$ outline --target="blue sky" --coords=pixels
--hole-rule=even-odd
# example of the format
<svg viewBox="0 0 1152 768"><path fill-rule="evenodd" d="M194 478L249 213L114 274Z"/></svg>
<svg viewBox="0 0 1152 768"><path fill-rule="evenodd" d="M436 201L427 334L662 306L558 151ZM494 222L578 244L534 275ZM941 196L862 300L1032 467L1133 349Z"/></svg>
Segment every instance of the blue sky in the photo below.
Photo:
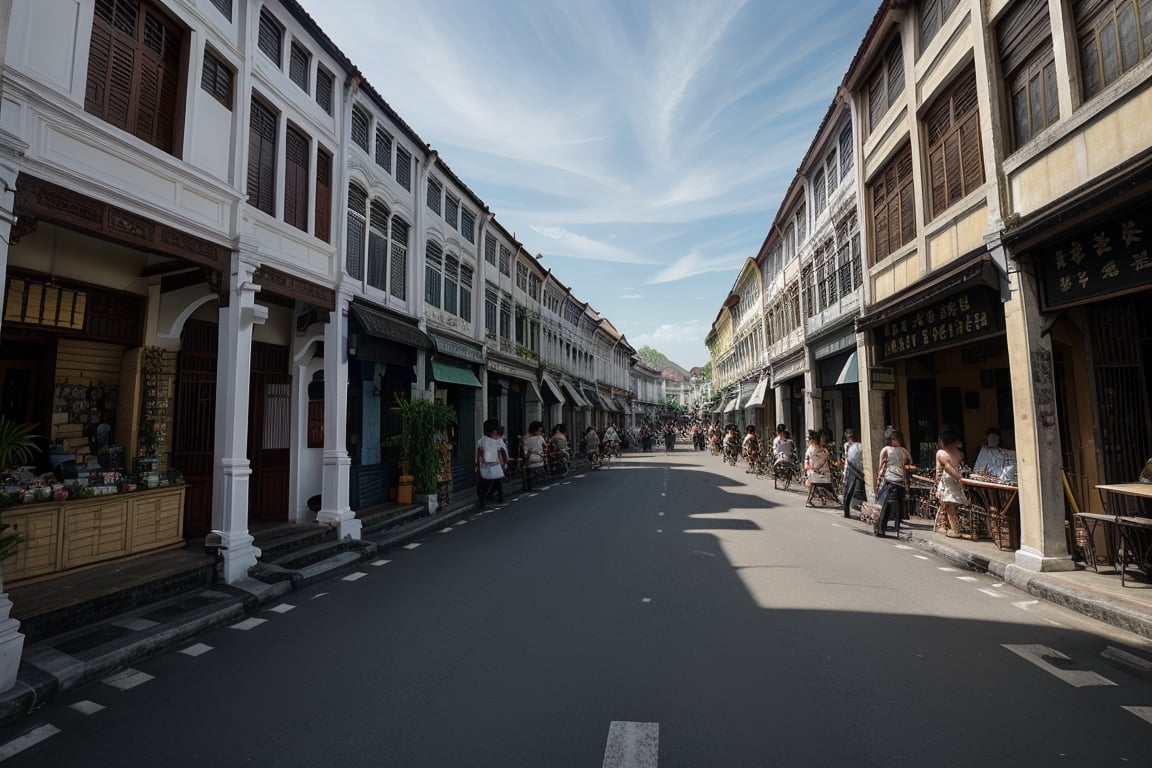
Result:
<svg viewBox="0 0 1152 768"><path fill-rule="evenodd" d="M483 200L509 230L584 301L610 320L635 347L652 346L686 368L708 362L704 339L743 262L756 255L785 192L879 4L879 0L478 0L301 0L305 8L406 121Z"/></svg>

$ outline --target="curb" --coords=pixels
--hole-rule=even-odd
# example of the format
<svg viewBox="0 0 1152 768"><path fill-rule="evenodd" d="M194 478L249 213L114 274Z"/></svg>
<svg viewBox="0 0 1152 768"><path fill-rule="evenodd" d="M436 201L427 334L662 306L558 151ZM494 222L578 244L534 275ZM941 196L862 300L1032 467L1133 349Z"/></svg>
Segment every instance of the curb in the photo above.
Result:
<svg viewBox="0 0 1152 768"><path fill-rule="evenodd" d="M913 533L908 541L957 565L974 571L989 573L1009 584L1031 595L1118 628L1152 639L1152 610L1133 601L1112 595L1106 595L1065 582L1060 577L1058 572L1050 573L1032 571L1016 565L986 558Z"/></svg>

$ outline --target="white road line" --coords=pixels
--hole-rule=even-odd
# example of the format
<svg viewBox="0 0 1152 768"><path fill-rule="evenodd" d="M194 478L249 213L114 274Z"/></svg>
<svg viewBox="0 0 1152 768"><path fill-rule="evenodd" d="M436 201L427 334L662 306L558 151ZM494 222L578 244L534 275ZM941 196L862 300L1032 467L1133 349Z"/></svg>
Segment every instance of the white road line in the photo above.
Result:
<svg viewBox="0 0 1152 768"><path fill-rule="evenodd" d="M1100 655L1104 658L1119 662L1140 670L1144 672L1152 672L1152 662L1145 659L1109 645Z"/></svg>
<svg viewBox="0 0 1152 768"><path fill-rule="evenodd" d="M284 614L292 610L294 610L295 606L288 604L280 604L268 609L266 610L279 614Z"/></svg>
<svg viewBox="0 0 1152 768"><path fill-rule="evenodd" d="M917 554L912 556L916 558L916 559L925 560L931 559L927 556Z"/></svg>
<svg viewBox="0 0 1152 768"><path fill-rule="evenodd" d="M252 617L231 625L230 628L243 631L248 631L266 622L266 619Z"/></svg>
<svg viewBox="0 0 1152 768"><path fill-rule="evenodd" d="M657 768L659 748L659 724L622 721L613 721L610 726L606 744L602 768Z"/></svg>
<svg viewBox="0 0 1152 768"><path fill-rule="evenodd" d="M62 731L48 723L27 733L20 737L0 746L0 763Z"/></svg>
<svg viewBox="0 0 1152 768"><path fill-rule="evenodd" d="M104 706L92 701L84 700L69 705L71 709L83 715L89 716L105 709Z"/></svg>
<svg viewBox="0 0 1152 768"><path fill-rule="evenodd" d="M363 578L367 576L368 574L364 572L354 572L343 577L343 581L353 582Z"/></svg>
<svg viewBox="0 0 1152 768"><path fill-rule="evenodd" d="M315 600L327 595L329 593L325 592L320 592L315 595L310 599Z"/></svg>
<svg viewBox="0 0 1152 768"><path fill-rule="evenodd" d="M127 668L117 673L102 679L103 683L120 690L129 690L142 684L154 679L154 677L146 673L131 668Z"/></svg>
<svg viewBox="0 0 1152 768"><path fill-rule="evenodd" d="M1046 646L1036 644L1018 645L1004 644L1002 647L1016 654L1074 687L1099 686L1112 686L1117 684L1089 670L1072 670L1062 669L1050 663L1047 659L1069 661L1067 656Z"/></svg>
<svg viewBox="0 0 1152 768"><path fill-rule="evenodd" d="M979 578L972 576L960 576L956 579L969 583L975 583L979 582Z"/></svg>
<svg viewBox="0 0 1152 768"><path fill-rule="evenodd" d="M1124 706L1123 709L1152 724L1152 707Z"/></svg>
<svg viewBox="0 0 1152 768"><path fill-rule="evenodd" d="M652 599L648 597L644 597L646 598L642 598L642 602L645 603L651 603Z"/></svg>
<svg viewBox="0 0 1152 768"><path fill-rule="evenodd" d="M894 547L898 549L905 550L910 550L914 549L914 548L908 545L902 544L895 544Z"/></svg>
<svg viewBox="0 0 1152 768"><path fill-rule="evenodd" d="M403 546L404 549L413 550L421 546L421 543L417 542L411 543Z"/></svg>
<svg viewBox="0 0 1152 768"><path fill-rule="evenodd" d="M392 561L388 560L377 560L371 562L370 565L374 567L380 567L387 564Z"/></svg>
<svg viewBox="0 0 1152 768"><path fill-rule="evenodd" d="M202 643L197 643L178 652L180 653L194 658L205 654L214 648Z"/></svg>
<svg viewBox="0 0 1152 768"><path fill-rule="evenodd" d="M657 529L657 533L663 533L663 529Z"/></svg>
<svg viewBox="0 0 1152 768"><path fill-rule="evenodd" d="M468 520L458 520L455 524L457 527L462 525L467 524Z"/></svg>
<svg viewBox="0 0 1152 768"><path fill-rule="evenodd" d="M447 528L440 529L437 533L444 534L452 532L453 528L451 527L445 527Z"/></svg>
<svg viewBox="0 0 1152 768"><path fill-rule="evenodd" d="M1026 611L1033 605L1039 604L1039 600L1033 600L1029 601L1025 601L1012 603L1012 605Z"/></svg>
<svg viewBox="0 0 1152 768"><path fill-rule="evenodd" d="M959 570L958 568L946 566L938 567L938 570L946 572L955 572Z"/></svg>
<svg viewBox="0 0 1152 768"><path fill-rule="evenodd" d="M985 594L995 598L1001 598L1005 596L1001 593L994 591L996 590L986 588L982 588L977 590Z"/></svg>

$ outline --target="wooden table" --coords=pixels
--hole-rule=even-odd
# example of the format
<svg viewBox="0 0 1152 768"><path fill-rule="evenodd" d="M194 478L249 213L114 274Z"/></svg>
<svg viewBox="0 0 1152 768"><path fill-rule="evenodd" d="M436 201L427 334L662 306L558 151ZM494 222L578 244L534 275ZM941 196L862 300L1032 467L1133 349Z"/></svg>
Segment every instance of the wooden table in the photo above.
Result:
<svg viewBox="0 0 1152 768"><path fill-rule="evenodd" d="M987 516L989 528L995 543L1002 550L1013 551L1019 548L1019 531L1018 486L987 480L969 477L961 480L963 486L970 489L976 498L977 506L981 507Z"/></svg>
<svg viewBox="0 0 1152 768"><path fill-rule="evenodd" d="M1097 485L1105 510L1112 514L1090 517L1089 520L1099 517L1112 520L1110 524L1104 520L1097 521L1105 524L1106 541L1109 533L1109 525L1115 526L1114 538L1110 541L1109 546L1118 545L1122 586L1125 584L1125 571L1129 555L1135 559L1135 565L1147 575L1152 576L1152 518L1119 514L1121 511L1116 505L1115 497L1120 497L1152 500L1152 484L1137 482L1130 483L1108 484Z"/></svg>
<svg viewBox="0 0 1152 768"><path fill-rule="evenodd" d="M1088 557L1094 569L1098 572L1098 560L1094 538L1097 528L1103 529L1106 551L1103 562L1108 565L1116 565L1116 556L1119 550L1119 531L1116 515L1081 512L1077 515L1083 523L1087 533L1087 539Z"/></svg>

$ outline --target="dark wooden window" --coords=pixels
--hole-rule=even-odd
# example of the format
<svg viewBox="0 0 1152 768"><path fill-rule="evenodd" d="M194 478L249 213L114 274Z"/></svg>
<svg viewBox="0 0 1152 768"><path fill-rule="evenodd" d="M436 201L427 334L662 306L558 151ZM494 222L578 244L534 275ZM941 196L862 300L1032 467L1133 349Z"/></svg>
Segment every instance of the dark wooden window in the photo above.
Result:
<svg viewBox="0 0 1152 768"><path fill-rule="evenodd" d="M941 95L925 115L925 123L928 146L928 167L931 217L935 217L984 183L984 167L982 158L976 77L973 69L961 75L949 90Z"/></svg>
<svg viewBox="0 0 1152 768"><path fill-rule="evenodd" d="M467 241L471 243L475 243L475 213L466 207L461 209L461 232Z"/></svg>
<svg viewBox="0 0 1152 768"><path fill-rule="evenodd" d="M458 305L459 293L459 280L460 262L458 256L450 254L445 258L444 281L443 310L456 316L459 311Z"/></svg>
<svg viewBox="0 0 1152 768"><path fill-rule="evenodd" d="M916 226L911 148L908 144L876 175L870 186L872 224L874 246L871 252L871 263L875 264L915 238Z"/></svg>
<svg viewBox="0 0 1152 768"><path fill-rule="evenodd" d="M367 194L365 190L353 182L348 189L346 271L353 279L363 280L363 273L367 211Z"/></svg>
<svg viewBox="0 0 1152 768"><path fill-rule="evenodd" d="M286 130L285 155L285 183L284 216L285 222L303 231L308 231L310 167L310 142L308 136L289 124Z"/></svg>
<svg viewBox="0 0 1152 768"><path fill-rule="evenodd" d="M332 74L318 66L316 80L316 91L315 95L317 104L328 114L332 114L333 102L334 78Z"/></svg>
<svg viewBox="0 0 1152 768"><path fill-rule="evenodd" d="M510 249L506 246L500 244L499 253L499 269L500 273L510 277L510 264L512 255Z"/></svg>
<svg viewBox="0 0 1152 768"><path fill-rule="evenodd" d="M402 300L406 299L407 261L409 228L408 223L399 218L394 216L391 222L391 258L389 280L389 292L394 296Z"/></svg>
<svg viewBox="0 0 1152 768"><path fill-rule="evenodd" d="M270 215L275 215L274 202L276 179L278 118L277 114L257 98L253 98L251 106L247 187L249 204Z"/></svg>
<svg viewBox="0 0 1152 768"><path fill-rule="evenodd" d="M816 175L813 184L813 194L814 216L819 217L823 211L825 207L827 196L827 185L825 172L822 168Z"/></svg>
<svg viewBox="0 0 1152 768"><path fill-rule="evenodd" d="M458 316L470 323L472 320L472 291L474 271L472 267L466 264L461 266L460 291Z"/></svg>
<svg viewBox="0 0 1152 768"><path fill-rule="evenodd" d="M958 0L924 0L920 8L921 50L927 48L948 17L958 4Z"/></svg>
<svg viewBox="0 0 1152 768"><path fill-rule="evenodd" d="M392 163L392 151L393 141L392 136L382 129L378 127L376 131L375 142L375 162L379 166L387 173L391 173Z"/></svg>
<svg viewBox="0 0 1152 768"><path fill-rule="evenodd" d="M311 55L308 50L294 40L291 45L289 68L289 79L306 93L310 92L309 84Z"/></svg>
<svg viewBox="0 0 1152 768"><path fill-rule="evenodd" d="M1011 123L1012 150L1021 147L1041 131L1059 119L1059 109L1054 58L1047 0L1023 0L1012 7L997 26L997 38L1002 71L1004 75L1009 105L1008 115Z"/></svg>
<svg viewBox="0 0 1152 768"><path fill-rule="evenodd" d="M847 125L842 131L839 137L840 167L840 174L841 178L847 178L852 169L854 161L854 149L851 125Z"/></svg>
<svg viewBox="0 0 1152 768"><path fill-rule="evenodd" d="M1152 3L1147 0L1073 0L1072 8L1079 41L1084 99L1090 99L1152 53Z"/></svg>
<svg viewBox="0 0 1152 768"><path fill-rule="evenodd" d="M390 216L388 209L380 202L372 201L370 208L370 217L368 235L368 285L381 290L386 290L386 284L389 264L388 243L388 223Z"/></svg>
<svg viewBox="0 0 1152 768"><path fill-rule="evenodd" d="M905 81L902 50L898 36L887 48L883 61L877 68L868 82L867 91L868 97L869 131L875 130L881 120L902 93Z"/></svg>
<svg viewBox="0 0 1152 768"><path fill-rule="evenodd" d="M183 31L156 7L140 0L97 0L94 15L85 96L86 111L166 152L173 153L178 116Z"/></svg>
<svg viewBox="0 0 1152 768"><path fill-rule="evenodd" d="M369 152L369 141L370 115L358 106L354 106L352 110L351 125L351 137L354 143L361 148L364 152Z"/></svg>
<svg viewBox="0 0 1152 768"><path fill-rule="evenodd" d="M282 65L282 45L284 28L267 9L263 8L260 14L258 34L258 48L272 60L278 68Z"/></svg>
<svg viewBox="0 0 1152 768"><path fill-rule="evenodd" d="M450 193L446 193L445 198L445 203L444 218L447 223L454 228L458 228L458 224L460 203L459 198Z"/></svg>
<svg viewBox="0 0 1152 768"><path fill-rule="evenodd" d="M426 194L426 201L427 207L439 215L442 210L442 185L440 181L435 178L430 176L428 180Z"/></svg>
<svg viewBox="0 0 1152 768"><path fill-rule="evenodd" d="M322 148L318 148L317 159L315 201L315 237L325 242L331 242L332 175L332 153Z"/></svg>
<svg viewBox="0 0 1152 768"><path fill-rule="evenodd" d="M497 264L497 241L494 235L488 233L485 238L484 253L485 260L489 263L494 266Z"/></svg>
<svg viewBox="0 0 1152 768"><path fill-rule="evenodd" d="M230 21L232 20L233 8L233 0L211 0L212 4Z"/></svg>
<svg viewBox="0 0 1152 768"><path fill-rule="evenodd" d="M233 90L234 74L232 69L209 51L205 50L202 69L202 88L226 108L231 111L233 102Z"/></svg>
<svg viewBox="0 0 1152 768"><path fill-rule="evenodd" d="M411 168L412 158L410 152L404 147L397 145L396 150L396 160L395 177L397 182L406 190L411 191Z"/></svg>

